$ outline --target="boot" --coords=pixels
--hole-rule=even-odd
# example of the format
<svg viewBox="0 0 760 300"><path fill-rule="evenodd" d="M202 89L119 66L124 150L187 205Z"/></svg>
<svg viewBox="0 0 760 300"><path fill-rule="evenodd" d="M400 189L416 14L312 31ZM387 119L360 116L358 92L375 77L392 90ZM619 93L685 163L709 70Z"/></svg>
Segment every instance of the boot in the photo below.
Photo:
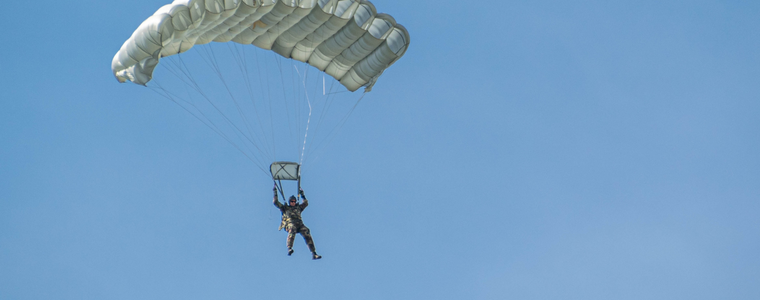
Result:
<svg viewBox="0 0 760 300"><path fill-rule="evenodd" d="M315 253L313 253L312 259L315 260L321 259L323 257Z"/></svg>
<svg viewBox="0 0 760 300"><path fill-rule="evenodd" d="M291 256L294 252L295 251L291 248L288 249L288 254L286 255Z"/></svg>

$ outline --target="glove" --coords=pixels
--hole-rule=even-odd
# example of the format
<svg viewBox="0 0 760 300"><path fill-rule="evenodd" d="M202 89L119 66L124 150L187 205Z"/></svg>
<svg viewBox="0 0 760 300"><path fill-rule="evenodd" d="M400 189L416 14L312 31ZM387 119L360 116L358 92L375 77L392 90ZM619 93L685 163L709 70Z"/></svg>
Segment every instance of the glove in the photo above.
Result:
<svg viewBox="0 0 760 300"><path fill-rule="evenodd" d="M299 192L301 196L305 198L305 197L303 189L299 188Z"/></svg>
<svg viewBox="0 0 760 300"><path fill-rule="evenodd" d="M273 191L276 196L277 193L277 189L278 191L276 183L273 188Z"/></svg>

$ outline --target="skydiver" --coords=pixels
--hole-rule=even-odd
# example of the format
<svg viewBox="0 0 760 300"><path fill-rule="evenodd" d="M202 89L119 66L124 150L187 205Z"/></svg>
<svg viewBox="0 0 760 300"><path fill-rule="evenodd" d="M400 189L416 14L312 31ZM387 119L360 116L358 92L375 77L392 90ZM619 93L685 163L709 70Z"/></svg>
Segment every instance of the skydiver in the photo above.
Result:
<svg viewBox="0 0 760 300"><path fill-rule="evenodd" d="M302 204L298 204L296 196L292 195L289 199L287 206L282 204L278 201L277 186L275 183L273 204L282 212L282 220L278 230L285 228L288 233L287 239L288 257L295 251L292 249L296 233L300 233L303 237L308 247L312 253L312 259L316 260L323 258L317 254L315 248L312 237L311 237L309 228L304 225L301 217L301 213L308 205L308 201L305 196L303 190L299 188L299 194L303 200Z"/></svg>

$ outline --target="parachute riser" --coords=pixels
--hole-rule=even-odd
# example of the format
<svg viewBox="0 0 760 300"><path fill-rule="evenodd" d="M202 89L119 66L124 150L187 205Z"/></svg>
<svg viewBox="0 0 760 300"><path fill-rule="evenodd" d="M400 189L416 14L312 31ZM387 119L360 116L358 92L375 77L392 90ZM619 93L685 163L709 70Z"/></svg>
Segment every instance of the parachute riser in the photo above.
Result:
<svg viewBox="0 0 760 300"><path fill-rule="evenodd" d="M281 197L282 197L283 201L287 201L286 198L284 194L284 190L282 186L281 180L274 180L274 183L280 193ZM296 195L299 195L300 198L300 194L301 186L300 175L299 178L297 181L297 188Z"/></svg>
<svg viewBox="0 0 760 300"><path fill-rule="evenodd" d="M300 191L301 191L301 187L300 172L300 168L299 166L299 171L297 183L297 189L296 193L300 199L301 196Z"/></svg>
<svg viewBox="0 0 760 300"><path fill-rule="evenodd" d="M284 189L283 191L281 180L276 180L275 182L275 186L277 186L280 193L282 197L283 201L287 201L284 195ZM279 187L278 185L279 182Z"/></svg>

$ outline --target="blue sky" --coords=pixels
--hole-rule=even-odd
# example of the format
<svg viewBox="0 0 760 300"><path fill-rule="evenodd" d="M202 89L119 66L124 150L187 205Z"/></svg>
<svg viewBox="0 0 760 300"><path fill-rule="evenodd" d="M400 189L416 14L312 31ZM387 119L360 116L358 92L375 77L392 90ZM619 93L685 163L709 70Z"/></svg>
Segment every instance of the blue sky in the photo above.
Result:
<svg viewBox="0 0 760 300"><path fill-rule="evenodd" d="M303 213L323 260L311 261L303 241L297 238L294 257L286 257L285 234L276 230L280 214L271 204L271 180L232 146L183 110L145 87L117 83L108 67L114 54L137 26L168 0L78 1L9 2L0 13L5 37L0 50L0 299L726 299L760 299L760 218L760 54L760 5L751 1L529 1L462 2L375 0L378 11L389 13L409 30L412 40L408 52L380 78L322 154L305 169L303 185L312 205Z"/></svg>

